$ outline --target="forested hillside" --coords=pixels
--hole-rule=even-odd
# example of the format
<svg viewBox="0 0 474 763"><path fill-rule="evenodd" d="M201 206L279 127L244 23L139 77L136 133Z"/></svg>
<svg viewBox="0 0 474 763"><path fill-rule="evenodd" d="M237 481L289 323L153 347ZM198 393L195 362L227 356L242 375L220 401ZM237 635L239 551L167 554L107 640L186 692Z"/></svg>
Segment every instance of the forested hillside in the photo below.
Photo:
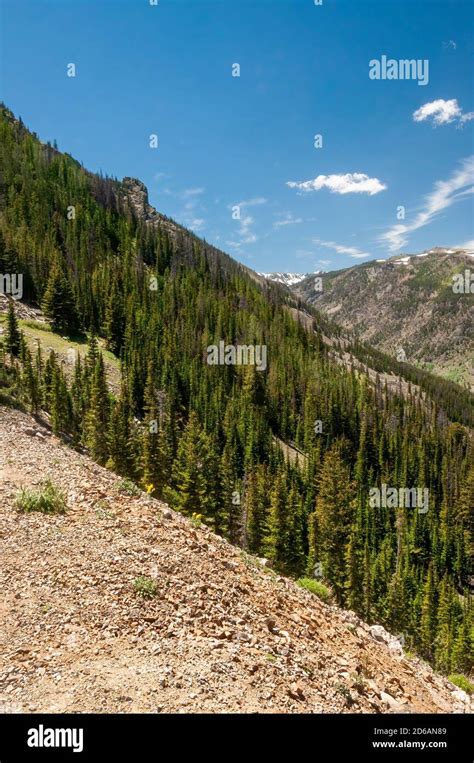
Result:
<svg viewBox="0 0 474 763"><path fill-rule="evenodd" d="M438 248L428 252L369 262L339 271L323 274L316 290L314 274L291 287L294 292L314 305L359 339L396 358L401 353L412 363L464 385L474 391L474 286L469 286L468 280L474 278L474 258L468 251ZM453 287L460 277L459 287Z"/></svg>
<svg viewBox="0 0 474 763"><path fill-rule="evenodd" d="M32 412L48 411L54 433L63 433L97 460L251 552L269 558L276 569L294 577L317 577L338 604L354 610L370 622L381 622L444 672L470 672L472 665L471 607L468 594L471 571L474 492L474 455L471 431L460 422L469 422L473 404L468 392L425 375L420 382L431 397L391 394L381 380L372 385L361 371L335 363L322 337L331 327L314 312L310 328L295 320L288 307L296 304L284 288L268 283L171 221L148 210L139 215L127 184L89 174L72 158L41 142L3 108L0 124L0 273L24 274L23 300L40 305L55 331L68 335L89 334L89 352L84 364L77 359L70 379L55 354L31 353L20 335L11 299L2 359L0 399L25 406ZM266 364L209 364L207 347L220 344L266 347ZM400 506L383 500L374 506L372 490L385 487L428 490L427 506ZM122 362L121 393L114 398L108 387L97 335ZM296 446L307 457L298 461L286 459L279 441ZM380 373L387 369L383 355L358 347L365 362L377 358Z"/></svg>

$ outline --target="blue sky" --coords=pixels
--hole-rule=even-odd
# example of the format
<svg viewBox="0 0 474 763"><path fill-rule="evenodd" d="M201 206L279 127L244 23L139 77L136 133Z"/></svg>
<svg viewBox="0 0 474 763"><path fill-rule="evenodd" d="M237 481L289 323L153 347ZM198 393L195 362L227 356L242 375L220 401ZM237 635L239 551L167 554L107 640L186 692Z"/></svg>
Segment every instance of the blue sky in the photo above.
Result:
<svg viewBox="0 0 474 763"><path fill-rule="evenodd" d="M403 252L416 252L439 245L458 246L473 240L474 116L473 73L473 2L469 0L324 0L320 7L311 0L221 0L217 2L161 0L153 7L148 0L110 0L46 2L39 0L2 0L0 98L44 140L55 140L89 169L117 177L138 176L148 187L151 204L256 270L304 272L334 269ZM368 62L382 58L429 60L428 85L413 79L370 79ZM75 63L76 77L67 77L67 64ZM150 148L149 135L158 135L158 148ZM314 135L322 135L322 148L314 148ZM231 76L234 63L240 64L240 77Z"/></svg>

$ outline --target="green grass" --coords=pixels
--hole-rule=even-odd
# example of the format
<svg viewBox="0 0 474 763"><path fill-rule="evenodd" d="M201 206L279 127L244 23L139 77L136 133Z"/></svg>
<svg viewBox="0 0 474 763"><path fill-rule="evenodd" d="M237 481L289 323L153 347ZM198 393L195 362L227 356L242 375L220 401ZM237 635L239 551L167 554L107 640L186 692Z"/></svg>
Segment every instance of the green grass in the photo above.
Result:
<svg viewBox="0 0 474 763"><path fill-rule="evenodd" d="M457 686L465 692L470 695L474 692L474 684L465 676L461 674L453 674L448 677L450 682Z"/></svg>
<svg viewBox="0 0 474 763"><path fill-rule="evenodd" d="M49 480L47 480L37 489L23 489L16 495L16 506L21 511L28 512L37 511L48 514L63 514L67 508L66 495Z"/></svg>
<svg viewBox="0 0 474 763"><path fill-rule="evenodd" d="M329 602L332 598L330 589L319 581L311 578L301 578L297 580L297 585L309 591L317 596L325 602Z"/></svg>
<svg viewBox="0 0 474 763"><path fill-rule="evenodd" d="M81 357L83 362L88 350L87 338L84 336L66 337L52 331L50 326L46 323L30 319L19 319L18 323L25 336L26 341L31 352L35 355L39 343L46 359L51 349L61 358L68 359L68 351L73 348ZM120 361L116 356L105 348L103 339L99 339L99 345L104 358L109 384L114 388L118 389L120 382ZM6 314L2 313L0 317L0 324L5 323ZM70 364L71 374L74 366Z"/></svg>
<svg viewBox="0 0 474 763"><path fill-rule="evenodd" d="M142 598L153 598L157 593L157 585L152 579L142 576L136 578L133 584L135 592Z"/></svg>
<svg viewBox="0 0 474 763"><path fill-rule="evenodd" d="M138 486L134 482L129 479L122 479L116 486L117 491L123 495L132 496L140 496L142 492Z"/></svg>

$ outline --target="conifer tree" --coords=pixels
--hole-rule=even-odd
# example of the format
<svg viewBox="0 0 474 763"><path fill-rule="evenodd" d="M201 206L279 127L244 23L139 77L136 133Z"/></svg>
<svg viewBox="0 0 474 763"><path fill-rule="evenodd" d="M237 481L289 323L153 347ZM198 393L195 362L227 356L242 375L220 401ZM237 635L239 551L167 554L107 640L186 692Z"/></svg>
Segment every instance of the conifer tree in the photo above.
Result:
<svg viewBox="0 0 474 763"><path fill-rule="evenodd" d="M64 375L60 366L55 365L53 369L50 400L51 421L53 432L56 434L67 432L71 425L72 417L72 404L66 381Z"/></svg>
<svg viewBox="0 0 474 763"><path fill-rule="evenodd" d="M168 476L170 464L166 446L164 427L165 409L164 411L165 396L157 391L155 387L153 365L149 362L144 395L144 411L142 445L142 460L143 484L153 495L162 496L165 486L168 481Z"/></svg>
<svg viewBox="0 0 474 763"><path fill-rule="evenodd" d="M468 603L466 603L461 622L460 622L455 640L453 645L452 660L452 665L453 669L469 675L472 669L474 662L474 634L472 613L472 609Z"/></svg>
<svg viewBox="0 0 474 763"><path fill-rule="evenodd" d="M57 262L53 264L42 301L42 309L46 317L50 320L53 330L62 333L70 333L76 331L80 328L76 305L74 295L69 281L59 264Z"/></svg>
<svg viewBox="0 0 474 763"><path fill-rule="evenodd" d="M421 617L419 633L419 640L421 652L426 659L432 659L433 655L437 624L437 601L436 588L433 565L430 564L423 590L421 610Z"/></svg>
<svg viewBox="0 0 474 763"><path fill-rule="evenodd" d="M204 470L207 459L206 447L207 443L202 431L197 414L193 411L190 415L188 422L179 443L177 454L173 467L173 482L175 487L174 502L177 509L187 516L198 515L204 516L206 508L206 496L207 482Z"/></svg>
<svg viewBox="0 0 474 763"><path fill-rule="evenodd" d="M317 546L320 551L320 560L322 564L324 577L330 582L339 603L343 604L345 596L346 566L347 549L349 542L351 524L354 518L354 493L349 470L341 455L342 443L336 442L326 453L318 480L318 493L316 505L317 525L318 529Z"/></svg>
<svg viewBox="0 0 474 763"><path fill-rule="evenodd" d="M40 394L39 381L37 374L33 366L31 354L26 346L24 347L22 361L22 370L21 374L22 384L29 406L30 410L34 415L38 412L41 396Z"/></svg>
<svg viewBox="0 0 474 763"><path fill-rule="evenodd" d="M456 627L455 614L455 600L453 587L449 580L447 574L445 574L440 589L439 602L435 649L435 662L437 669L442 672L449 673L451 669L453 661L452 649L454 644Z"/></svg>
<svg viewBox="0 0 474 763"><path fill-rule="evenodd" d="M18 322L15 311L13 299L8 299L8 308L6 326L5 349L13 356L18 356L20 351L21 343L21 333L18 326Z"/></svg>
<svg viewBox="0 0 474 763"><path fill-rule="evenodd" d="M289 535L291 519L287 504L287 488L285 475L283 470L280 470L276 477L273 487L270 494L270 505L268 515L268 520L266 534L264 541L264 551L266 556L282 571L286 571L288 566L289 542Z"/></svg>
<svg viewBox="0 0 474 763"><path fill-rule="evenodd" d="M268 502L266 498L267 494L265 486L265 471L263 466L259 465L256 469L250 471L247 478L246 487L244 498L245 504L246 528L246 544L249 551L254 554L262 554L267 520Z"/></svg>
<svg viewBox="0 0 474 763"><path fill-rule="evenodd" d="M129 392L126 382L123 378L119 398L115 403L109 419L108 432L108 449L109 457L107 463L107 467L126 477L133 479L137 476L137 445L131 408Z"/></svg>
<svg viewBox="0 0 474 763"><path fill-rule="evenodd" d="M108 454L108 448L107 437L109 418L109 395L107 385L104 363L102 354L100 353L96 361L91 385L90 398L85 420L85 434L84 441L92 456L99 464L105 465Z"/></svg>

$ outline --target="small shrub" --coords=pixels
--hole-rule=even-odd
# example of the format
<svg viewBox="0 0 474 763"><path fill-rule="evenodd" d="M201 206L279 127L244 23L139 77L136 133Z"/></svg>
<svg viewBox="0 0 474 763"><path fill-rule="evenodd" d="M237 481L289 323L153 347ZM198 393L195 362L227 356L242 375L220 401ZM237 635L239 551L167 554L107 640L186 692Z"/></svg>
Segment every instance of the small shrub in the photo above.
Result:
<svg viewBox="0 0 474 763"><path fill-rule="evenodd" d="M343 696L347 705L350 706L352 705L354 701L350 691L347 686L346 686L342 683L338 683L335 688L337 692Z"/></svg>
<svg viewBox="0 0 474 763"><path fill-rule="evenodd" d="M329 602L331 599L331 593L330 589L319 581L311 578L301 578L297 580L297 585L307 590L316 595L325 602Z"/></svg>
<svg viewBox="0 0 474 763"><path fill-rule="evenodd" d="M117 488L118 492L124 495L131 496L137 496L141 495L141 491L139 487L135 483L129 479L123 479L117 484Z"/></svg>
<svg viewBox="0 0 474 763"><path fill-rule="evenodd" d="M139 576L133 583L135 592L142 598L153 598L157 593L157 586L155 582L151 579L143 576Z"/></svg>
<svg viewBox="0 0 474 763"><path fill-rule="evenodd" d="M474 684L465 676L461 674L453 674L449 676L449 681L458 687L465 692L470 695L474 692Z"/></svg>
<svg viewBox="0 0 474 763"><path fill-rule="evenodd" d="M16 501L16 505L19 510L27 512L36 511L49 514L63 514L67 508L66 495L57 488L49 479L41 484L37 490L23 489L17 494Z"/></svg>

